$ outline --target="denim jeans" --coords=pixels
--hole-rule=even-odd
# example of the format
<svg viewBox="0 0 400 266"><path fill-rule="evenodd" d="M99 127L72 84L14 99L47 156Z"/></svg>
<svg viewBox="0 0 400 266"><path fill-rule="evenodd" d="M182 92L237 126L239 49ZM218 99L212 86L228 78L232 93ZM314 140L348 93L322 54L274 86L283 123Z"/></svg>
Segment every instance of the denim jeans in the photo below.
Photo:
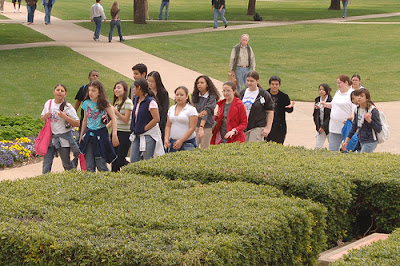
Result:
<svg viewBox="0 0 400 266"><path fill-rule="evenodd" d="M33 6L31 6L27 4L27 6L26 4L28 15L28 19L27 17L28 22L33 23L34 17L34 13L36 9L36 4Z"/></svg>
<svg viewBox="0 0 400 266"><path fill-rule="evenodd" d="M184 142L179 150L174 150L176 149L172 148L176 140L172 139L170 139L170 142L171 146L168 150L167 152L172 152L188 150L194 150L194 148L197 148L196 138L192 138L192 139L187 140Z"/></svg>
<svg viewBox="0 0 400 266"><path fill-rule="evenodd" d="M237 81L237 91L239 94L241 90L246 88L247 87L246 82L246 77L247 75L250 71L250 67L243 67L237 66L235 72L235 77Z"/></svg>
<svg viewBox="0 0 400 266"><path fill-rule="evenodd" d="M361 143L361 151L359 152L364 153L372 153L376 148L378 143L376 140L375 142L367 143Z"/></svg>
<svg viewBox="0 0 400 266"><path fill-rule="evenodd" d="M225 8L224 7L220 13L219 9L214 8L214 28L218 28L218 14L222 21L223 21L224 25L227 25L228 23L228 22L224 16L225 12Z"/></svg>
<svg viewBox="0 0 400 266"><path fill-rule="evenodd" d="M342 0L343 8L343 17L347 17L347 9L348 1L349 0L345 1Z"/></svg>
<svg viewBox="0 0 400 266"><path fill-rule="evenodd" d="M45 12L45 17L44 19L46 24L50 24L50 19L52 7L51 2L50 5L45 3L43 4ZM53 0L48 0L51 1Z"/></svg>
<svg viewBox="0 0 400 266"><path fill-rule="evenodd" d="M140 137L136 137L134 141L132 143L130 157L131 163L136 162L141 160L141 156L144 160L147 160L151 158L153 158L156 144L156 142L151 136L147 135L145 135L145 139L146 145L145 151L141 152L140 149Z"/></svg>
<svg viewBox="0 0 400 266"><path fill-rule="evenodd" d="M94 34L94 38L97 39L99 39L99 37L102 25L102 17L94 17L93 20L96 26Z"/></svg>
<svg viewBox="0 0 400 266"><path fill-rule="evenodd" d="M334 133L330 132L329 135L329 151L339 151L341 143L342 143L342 135L339 133Z"/></svg>
<svg viewBox="0 0 400 266"><path fill-rule="evenodd" d="M113 163L112 161L112 171L115 172L119 171L122 166L124 166L129 163L126 159L127 154L131 143L129 139L130 135L130 132L118 131L117 130L117 135L120 143L118 147L114 147L115 153L116 153L118 157L117 158ZM111 134L111 138L112 140L112 136Z"/></svg>
<svg viewBox="0 0 400 266"><path fill-rule="evenodd" d="M93 149L93 145L95 145L92 139L94 137L90 137L89 142L88 142L85 154L85 156L87 167L87 171L94 172L96 171L96 166L98 171L109 171L105 159L101 157L95 157L94 154Z"/></svg>
<svg viewBox="0 0 400 266"><path fill-rule="evenodd" d="M113 20L111 20L110 24L109 41L113 40L112 39L114 27L117 26L120 42L121 40L122 42L123 38L121 27L121 21L118 19L117 21Z"/></svg>
<svg viewBox="0 0 400 266"><path fill-rule="evenodd" d="M160 6L160 10L158 18L158 20L162 20L162 15L164 7L164 6L166 7L165 20L168 20L169 8L169 2L166 2L162 1Z"/></svg>
<svg viewBox="0 0 400 266"><path fill-rule="evenodd" d="M44 157L42 169L42 173L44 174L51 171L53 160L56 153L56 151L59 155L62 161L62 163L64 170L70 170L74 168L73 164L71 163L70 156L70 148L68 147L62 147L58 149L57 149L51 144L49 145L52 145L48 147L48 151Z"/></svg>

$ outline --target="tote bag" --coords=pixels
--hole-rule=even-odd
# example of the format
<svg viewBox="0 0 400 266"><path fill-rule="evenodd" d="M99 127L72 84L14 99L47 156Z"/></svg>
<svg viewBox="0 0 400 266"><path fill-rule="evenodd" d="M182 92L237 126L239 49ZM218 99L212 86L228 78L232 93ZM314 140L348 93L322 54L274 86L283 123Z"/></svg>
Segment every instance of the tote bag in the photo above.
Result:
<svg viewBox="0 0 400 266"><path fill-rule="evenodd" d="M41 131L40 131L38 136L36 139L35 145L34 149L36 154L43 156L46 155L47 151L48 151L48 147L52 137L51 125L50 124L50 119L48 119L45 124ZM51 105L52 101L51 99L49 105L49 110L51 109Z"/></svg>

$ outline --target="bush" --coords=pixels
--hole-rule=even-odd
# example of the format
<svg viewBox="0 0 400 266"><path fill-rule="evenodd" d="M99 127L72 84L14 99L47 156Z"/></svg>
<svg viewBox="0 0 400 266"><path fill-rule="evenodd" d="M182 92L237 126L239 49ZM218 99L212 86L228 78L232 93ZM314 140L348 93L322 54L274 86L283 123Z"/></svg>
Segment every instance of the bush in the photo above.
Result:
<svg viewBox="0 0 400 266"><path fill-rule="evenodd" d="M337 266L341 266L352 265L356 266L361 265L400 265L400 229L398 229L390 235L388 239L381 241L375 242L369 246L365 246L360 249L355 249L350 251L349 254L344 256L344 258L332 264L332 265Z"/></svg>
<svg viewBox="0 0 400 266"><path fill-rule="evenodd" d="M178 180L172 181L159 177L150 177L117 173L91 173L71 171L55 175L49 174L31 179L0 183L0 231L1 261L11 264L66 264L83 265L110 264L179 265L208 264L264 264L287 265L316 264L319 253L326 247L325 226L326 209L321 205L307 200L285 197L281 191L269 186L249 184L241 182L222 182L206 185L190 180Z"/></svg>
<svg viewBox="0 0 400 266"><path fill-rule="evenodd" d="M235 144L213 146L209 149L169 154L152 160L139 162L126 167L122 170L129 173L137 173L155 175L163 175L171 179L177 178L198 180L203 183L222 181L243 181L258 184L267 184L283 190L285 194L315 201L324 204L328 209L328 223L327 234L330 245L334 245L338 239L348 239L366 231L371 223L371 218L368 219L369 223L367 228L362 224L366 222L362 217L365 213L369 217L373 215L374 226L369 229L385 232L389 232L396 227L400 227L400 197L399 156L387 154L345 154L329 152L325 150L310 150L300 147L288 147L271 143L233 143Z"/></svg>
<svg viewBox="0 0 400 266"><path fill-rule="evenodd" d="M29 116L22 116L12 117L8 116L0 115L0 140L13 140L17 138L26 137L32 137L38 134L42 128L44 124L42 120L38 118L39 119L34 119Z"/></svg>

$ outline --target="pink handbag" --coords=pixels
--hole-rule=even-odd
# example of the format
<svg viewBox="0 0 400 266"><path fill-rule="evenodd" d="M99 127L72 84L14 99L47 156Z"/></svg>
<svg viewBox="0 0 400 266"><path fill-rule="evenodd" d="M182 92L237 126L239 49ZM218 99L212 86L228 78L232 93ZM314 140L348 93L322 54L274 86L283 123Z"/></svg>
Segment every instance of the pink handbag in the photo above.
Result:
<svg viewBox="0 0 400 266"><path fill-rule="evenodd" d="M37 138L36 139L34 149L36 154L42 156L46 155L52 136L51 126L50 123L50 119L48 119L45 124L41 131L39 133ZM52 101L51 99L49 105L49 110L51 109L51 105Z"/></svg>
<svg viewBox="0 0 400 266"><path fill-rule="evenodd" d="M79 159L81 171L87 171L87 169L86 160L84 154L80 153L79 155Z"/></svg>

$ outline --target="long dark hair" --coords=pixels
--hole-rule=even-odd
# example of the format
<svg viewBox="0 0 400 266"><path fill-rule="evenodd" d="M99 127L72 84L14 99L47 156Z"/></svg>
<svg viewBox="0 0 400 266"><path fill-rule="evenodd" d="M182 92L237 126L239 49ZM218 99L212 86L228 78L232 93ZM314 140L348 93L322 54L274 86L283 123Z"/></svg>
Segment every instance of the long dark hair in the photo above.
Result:
<svg viewBox="0 0 400 266"><path fill-rule="evenodd" d="M169 98L168 93L164 86L160 76L159 72L155 71L153 71L149 73L147 77L153 77L155 81L157 92L157 93L156 97L159 104L160 111L161 109L162 111L162 105L160 104L164 102L167 97L167 99Z"/></svg>
<svg viewBox="0 0 400 266"><path fill-rule="evenodd" d="M147 94L153 97L155 97L154 93L152 92L148 86L148 81L142 78L141 79L135 80L133 84L136 87L140 87L141 90L144 94L145 95Z"/></svg>
<svg viewBox="0 0 400 266"><path fill-rule="evenodd" d="M355 96L358 96L362 94L365 94L367 101L367 108L369 109L372 105L375 106L375 105L371 100L371 96L369 90L365 88L361 88L358 90L356 90L351 93Z"/></svg>
<svg viewBox="0 0 400 266"><path fill-rule="evenodd" d="M192 96L192 99L193 103L198 103L199 101L199 91L197 85L198 80L201 78L202 78L206 81L207 85L207 90L208 90L210 95L214 95L216 99L216 101L219 101L220 97L220 93L219 92L215 86L212 81L209 77L205 75L201 75L195 80L194 84L194 88Z"/></svg>
<svg viewBox="0 0 400 266"><path fill-rule="evenodd" d="M123 101L118 104L118 111L120 111L123 104L124 104L128 97L128 86L126 82L124 81L119 81L114 85L113 92L118 84L122 85L124 90L124 94L122 100ZM114 94L113 104L114 106L118 99L114 92Z"/></svg>
<svg viewBox="0 0 400 266"><path fill-rule="evenodd" d="M332 90L328 84L326 83L321 83L318 87L318 88L322 86L324 89L324 90L328 96L330 96L331 90Z"/></svg>
<svg viewBox="0 0 400 266"><path fill-rule="evenodd" d="M65 108L68 103L65 99L64 97L64 99L60 106L59 105L59 110L64 111ZM65 92L67 92L67 89L65 85L63 84L58 84L54 87L54 91L58 86L62 86L60 87L64 88Z"/></svg>
<svg viewBox="0 0 400 266"><path fill-rule="evenodd" d="M183 86L180 86L176 88L174 92L176 95L177 90L182 89L183 89L188 97L187 96L187 100L186 102L190 104L192 104L190 100L188 88L187 90L187 87ZM176 104L176 101L175 102Z"/></svg>
<svg viewBox="0 0 400 266"><path fill-rule="evenodd" d="M88 88L92 86L93 87L97 88L99 92L99 96L97 102L98 109L101 111L105 111L106 109L110 104L107 98L105 90L103 84L98 80L93 80L95 81L91 81L88 85ZM85 99L90 99L89 94L88 92Z"/></svg>

